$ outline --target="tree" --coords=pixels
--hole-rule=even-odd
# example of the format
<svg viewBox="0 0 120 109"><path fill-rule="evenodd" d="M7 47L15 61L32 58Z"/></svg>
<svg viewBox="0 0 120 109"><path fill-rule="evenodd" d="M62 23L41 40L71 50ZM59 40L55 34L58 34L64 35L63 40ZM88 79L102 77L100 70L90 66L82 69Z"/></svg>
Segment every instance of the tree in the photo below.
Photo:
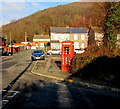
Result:
<svg viewBox="0 0 120 109"><path fill-rule="evenodd" d="M106 3L106 16L104 28L104 38L103 42L104 40L104 44L106 47L107 45L109 49L113 51L115 50L116 46L117 37L118 29L120 29L120 3L118 2L108 2L110 3Z"/></svg>
<svg viewBox="0 0 120 109"><path fill-rule="evenodd" d="M35 35L38 35L40 33L37 31L36 30Z"/></svg>
<svg viewBox="0 0 120 109"><path fill-rule="evenodd" d="M46 47L50 46L50 42L46 42L48 43L44 43L45 49L44 53L45 52L48 51L48 48Z"/></svg>

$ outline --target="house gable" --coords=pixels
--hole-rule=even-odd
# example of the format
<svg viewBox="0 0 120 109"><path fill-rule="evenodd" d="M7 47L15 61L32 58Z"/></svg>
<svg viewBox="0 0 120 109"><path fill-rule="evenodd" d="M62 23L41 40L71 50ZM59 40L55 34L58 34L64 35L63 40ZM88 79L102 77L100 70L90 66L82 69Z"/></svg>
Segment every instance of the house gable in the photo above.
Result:
<svg viewBox="0 0 120 109"><path fill-rule="evenodd" d="M103 29L100 27L92 27L89 29L88 36L89 34L88 43L90 45L95 45L95 44L99 46L101 43L102 45L102 41L104 34Z"/></svg>

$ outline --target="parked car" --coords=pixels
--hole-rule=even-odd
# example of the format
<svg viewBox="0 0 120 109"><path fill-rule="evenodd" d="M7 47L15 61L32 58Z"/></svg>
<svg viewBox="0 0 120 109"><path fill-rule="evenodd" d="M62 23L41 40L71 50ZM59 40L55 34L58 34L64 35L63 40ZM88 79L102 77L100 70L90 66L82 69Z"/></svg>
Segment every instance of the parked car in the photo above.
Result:
<svg viewBox="0 0 120 109"><path fill-rule="evenodd" d="M53 50L48 50L48 52L47 53L51 55L54 54L61 54L61 51L57 49L51 49Z"/></svg>
<svg viewBox="0 0 120 109"><path fill-rule="evenodd" d="M14 54L11 52L9 52L5 50L1 49L0 50L0 55L3 56L8 56Z"/></svg>
<svg viewBox="0 0 120 109"><path fill-rule="evenodd" d="M75 49L74 52L75 54L79 54L85 52L85 50L79 49Z"/></svg>
<svg viewBox="0 0 120 109"><path fill-rule="evenodd" d="M31 59L32 61L42 59L44 60L45 59L45 55L43 51L41 50L35 50L32 52Z"/></svg>

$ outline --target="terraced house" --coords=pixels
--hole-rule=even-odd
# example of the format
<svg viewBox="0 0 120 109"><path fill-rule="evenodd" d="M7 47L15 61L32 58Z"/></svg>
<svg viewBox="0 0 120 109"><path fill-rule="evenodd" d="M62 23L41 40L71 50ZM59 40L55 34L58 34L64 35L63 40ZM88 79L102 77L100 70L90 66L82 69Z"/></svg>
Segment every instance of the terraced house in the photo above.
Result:
<svg viewBox="0 0 120 109"><path fill-rule="evenodd" d="M34 49L38 48L41 49L45 47L44 45L45 43L49 43L50 42L50 38L49 35L34 35L33 40L33 44L32 48Z"/></svg>
<svg viewBox="0 0 120 109"><path fill-rule="evenodd" d="M51 49L61 49L62 44L61 43L62 41L69 40L74 41L74 48L77 49L81 49L79 48L83 49L87 47L88 45L88 32L87 28L83 28L69 27L50 27L50 31L51 43Z"/></svg>

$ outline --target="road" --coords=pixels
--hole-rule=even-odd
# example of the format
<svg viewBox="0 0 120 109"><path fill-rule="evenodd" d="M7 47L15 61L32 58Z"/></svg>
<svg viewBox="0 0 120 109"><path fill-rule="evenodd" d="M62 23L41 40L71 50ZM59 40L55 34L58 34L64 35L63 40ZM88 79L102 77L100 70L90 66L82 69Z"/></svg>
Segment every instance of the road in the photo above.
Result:
<svg viewBox="0 0 120 109"><path fill-rule="evenodd" d="M25 72L25 70L27 67L28 66L31 64L31 60L30 56L32 51L30 50L26 50L28 51L23 51L19 53L15 54L11 56L2 56L2 61L1 65L2 67L2 89L6 88L17 76L18 78L18 74L19 76L20 74Z"/></svg>
<svg viewBox="0 0 120 109"><path fill-rule="evenodd" d="M120 107L119 102L120 104L120 95L119 93L115 93L108 91L97 90L73 85L63 81L59 81L52 79L47 78L32 74L31 72L32 66L36 63L34 62L31 63L30 56L31 50L28 50L16 55L6 58L3 59L3 74L4 72L6 73L2 75L5 83L2 84L8 85L6 84L12 81L9 81L11 80L13 81L16 77L18 77L10 90L3 100L4 104L3 109L45 109L43 108L52 109L57 108L62 109L66 108L71 109L75 108L86 109L119 109ZM48 58L45 59L46 63ZM55 56L53 56L48 57L51 58ZM22 53L23 54L25 55L23 57ZM44 63L43 66L45 66ZM7 79L5 78L8 77Z"/></svg>

